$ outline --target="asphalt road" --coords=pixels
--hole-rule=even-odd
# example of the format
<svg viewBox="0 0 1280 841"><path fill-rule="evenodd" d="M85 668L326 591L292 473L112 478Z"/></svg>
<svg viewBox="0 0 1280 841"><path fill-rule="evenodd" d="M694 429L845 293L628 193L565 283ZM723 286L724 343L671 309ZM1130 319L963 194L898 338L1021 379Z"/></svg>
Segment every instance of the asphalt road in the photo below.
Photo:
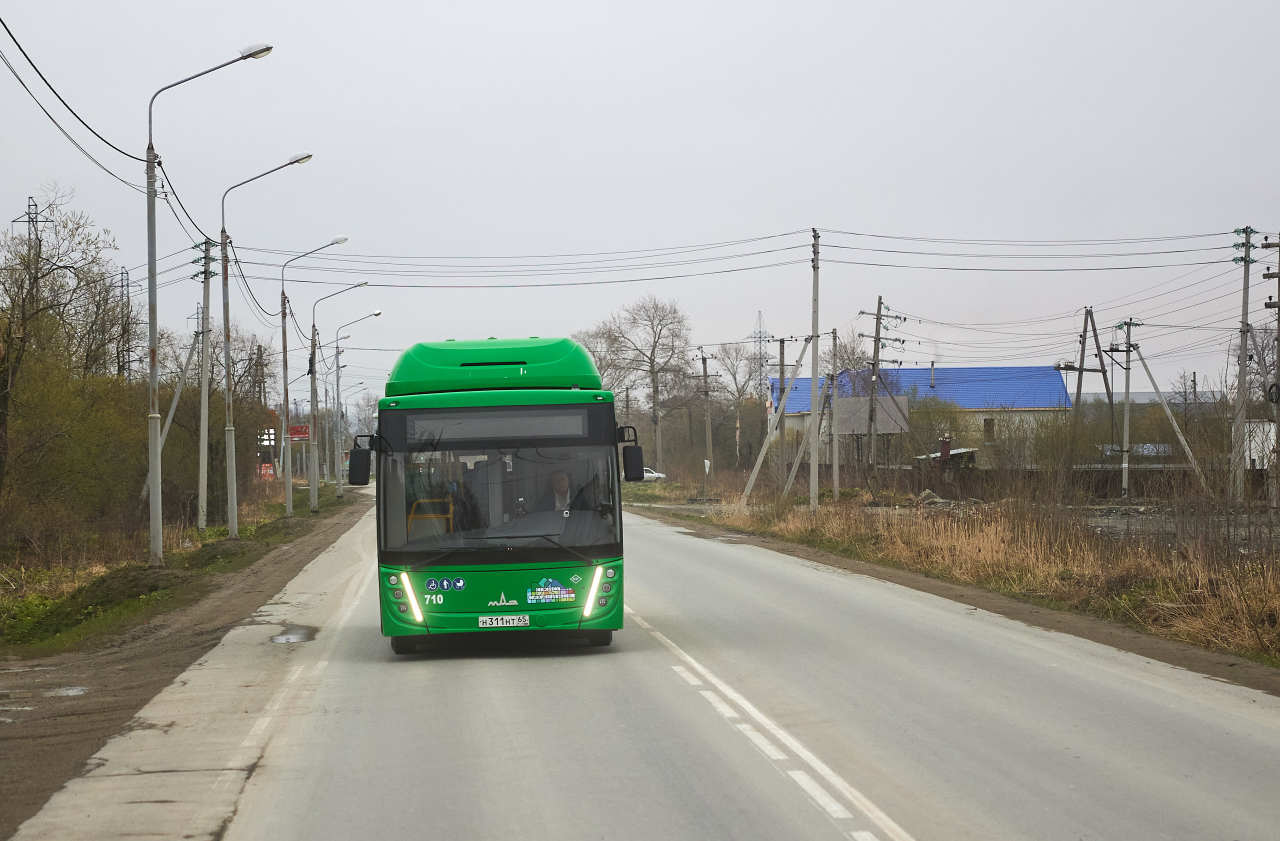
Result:
<svg viewBox="0 0 1280 841"><path fill-rule="evenodd" d="M479 838L562 839L939 839L1274 839L1280 836L1280 700L1079 639L1036 629L967 606L747 545L695 538L667 525L629 515L626 524L628 626L607 650L525 636L484 635L411 657L395 657L377 630L370 517L309 566L277 598L170 686L95 757L93 770L68 784L15 837L23 839L172 837L234 839Z"/></svg>

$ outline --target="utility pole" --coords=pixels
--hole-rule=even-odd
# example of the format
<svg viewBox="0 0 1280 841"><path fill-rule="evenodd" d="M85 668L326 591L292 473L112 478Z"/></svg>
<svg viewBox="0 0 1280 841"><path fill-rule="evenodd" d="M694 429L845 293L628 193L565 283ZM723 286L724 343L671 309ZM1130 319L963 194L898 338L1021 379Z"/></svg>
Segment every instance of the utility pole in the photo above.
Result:
<svg viewBox="0 0 1280 841"><path fill-rule="evenodd" d="M1266 270L1263 275L1263 279L1277 279L1277 293L1275 298L1266 302L1265 307L1276 310L1277 317L1274 341L1274 370L1272 383L1268 384L1266 391L1268 402L1272 403L1273 415L1273 446L1269 475L1271 488L1269 498L1272 518L1277 517L1277 508L1280 504L1280 404L1280 346L1280 270ZM1280 247L1280 240L1272 241L1269 237L1264 237L1263 248L1268 249ZM1260 364L1265 360L1259 359Z"/></svg>
<svg viewBox="0 0 1280 841"><path fill-rule="evenodd" d="M875 317L875 323L872 368L868 420L868 467L874 471L876 455L876 407L878 396L878 383L879 373L881 325L883 308L883 296L878 296Z"/></svg>
<svg viewBox="0 0 1280 841"><path fill-rule="evenodd" d="M266 402L265 363L263 346L259 344L257 347L257 396L258 402L265 407Z"/></svg>
<svg viewBox="0 0 1280 841"><path fill-rule="evenodd" d="M701 345L698 349L701 357L705 414L705 434L704 451L705 455L704 474L704 498L705 496L705 481L711 474L713 463L711 405L711 394L709 386L708 359Z"/></svg>
<svg viewBox="0 0 1280 841"><path fill-rule="evenodd" d="M1129 497L1130 431L1131 404L1130 399L1131 371L1131 358L1133 347L1131 339L1131 329L1138 323L1129 318L1123 324L1125 331L1124 398L1122 445L1122 497Z"/></svg>
<svg viewBox="0 0 1280 841"><path fill-rule="evenodd" d="M280 310L282 345L281 361L282 367L282 434L281 448L282 480L284 492L286 517L293 517L293 498L291 437L289 432L290 420L290 411L288 357L288 338L287 321L289 304L282 279L280 300L281 306Z"/></svg>
<svg viewBox="0 0 1280 841"><path fill-rule="evenodd" d="M129 277L127 269L121 267L119 275L119 282L121 313L121 329L119 345L117 350L118 366L118 375L128 382L130 378L132 311L129 296Z"/></svg>
<svg viewBox="0 0 1280 841"><path fill-rule="evenodd" d="M1256 231L1249 226L1233 231L1238 235L1244 235L1243 256L1233 259L1243 265L1242 303L1238 357L1236 408L1232 431L1232 496L1237 502L1245 499L1245 467L1246 449L1244 437L1248 395L1247 378L1249 319L1249 282L1252 244L1251 237Z"/></svg>
<svg viewBox="0 0 1280 841"><path fill-rule="evenodd" d="M1085 307L1080 337L1079 360L1076 364L1069 363L1055 366L1058 371L1077 371L1077 380L1071 422L1070 442L1066 456L1066 466L1069 473L1073 469L1080 415L1082 411L1081 405L1083 373L1101 373L1111 416L1111 438L1113 445L1115 436L1114 401L1096 325L1091 307ZM1097 360L1097 367L1084 367L1086 341L1091 333Z"/></svg>
<svg viewBox="0 0 1280 841"><path fill-rule="evenodd" d="M840 373L838 359L838 330L832 329L832 359L831 372L832 382L830 419L829 424L831 443L832 484L833 502L838 502L840 493L839 465L840 461L838 432L837 427L837 405L839 394L839 384L838 380Z"/></svg>
<svg viewBox="0 0 1280 841"><path fill-rule="evenodd" d="M229 237L224 227L221 231L221 253L224 348L223 352L225 367L225 425L224 429L227 488L227 523L229 539L238 539L238 510L236 477L235 434L233 407L233 390L234 386L232 348L230 326L229 273Z"/></svg>
<svg viewBox="0 0 1280 841"><path fill-rule="evenodd" d="M815 424L820 423L820 408L817 404L818 396L819 300L819 234L816 228L812 228L812 306L810 358L810 421ZM818 506L818 462L819 446L818 427L815 426L810 437L809 457L810 461L809 492L809 510L816 513Z"/></svg>
<svg viewBox="0 0 1280 841"><path fill-rule="evenodd" d="M785 413L777 419L777 428L779 439L779 457L780 468L778 477L779 481L778 488L781 488L787 474L787 457L786 434ZM779 401L775 406L775 413L782 411L782 405L781 396L786 387L785 350L786 338L778 338L779 354L778 358L779 370Z"/></svg>
<svg viewBox="0 0 1280 841"><path fill-rule="evenodd" d="M211 281L213 276L212 259L213 242L206 238L203 244L202 271L202 303L200 319L200 407L199 432L197 529L202 532L207 528L210 378L212 358L210 352L210 303Z"/></svg>
<svg viewBox="0 0 1280 841"><path fill-rule="evenodd" d="M336 497L340 499L344 498L344 484L343 484L340 440L345 441L346 431L342 424L341 371L342 367L341 358L340 338L335 337L335 386L334 407L336 412L331 421L331 445L333 460L333 471L336 484Z"/></svg>
<svg viewBox="0 0 1280 841"><path fill-rule="evenodd" d="M311 423L309 432L308 453L309 510L313 513L319 512L318 491L319 480L318 437L319 401L317 384L318 368L317 348L318 342L318 330L313 322L311 333L310 374L311 412Z"/></svg>

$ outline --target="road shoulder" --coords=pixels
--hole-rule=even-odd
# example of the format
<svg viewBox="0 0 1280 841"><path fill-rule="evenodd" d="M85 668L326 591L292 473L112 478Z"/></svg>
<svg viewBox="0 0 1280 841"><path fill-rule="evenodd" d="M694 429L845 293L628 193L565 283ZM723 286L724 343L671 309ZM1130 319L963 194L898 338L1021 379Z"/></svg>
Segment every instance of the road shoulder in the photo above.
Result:
<svg viewBox="0 0 1280 841"><path fill-rule="evenodd" d="M756 546L946 598L1043 629L1072 635L1151 659L1280 697L1280 670L1233 655L1209 650L1185 643L1155 637L1131 628L1101 619L1039 606L976 587L935 579L918 573L850 558L776 538L743 533L653 507L638 508L626 506L627 514L651 519L684 529L693 536Z"/></svg>
<svg viewBox="0 0 1280 841"><path fill-rule="evenodd" d="M276 548L248 567L219 575L208 593L197 602L159 616L94 649L29 660L0 663L0 708L14 708L0 715L12 721L0 724L0 791L5 792L0 809L0 838L7 838L63 784L86 770L85 763L114 735L129 727L137 712L186 669L216 645L228 629L248 619L336 539L353 527L372 505L372 497L361 497L336 511L303 536Z"/></svg>

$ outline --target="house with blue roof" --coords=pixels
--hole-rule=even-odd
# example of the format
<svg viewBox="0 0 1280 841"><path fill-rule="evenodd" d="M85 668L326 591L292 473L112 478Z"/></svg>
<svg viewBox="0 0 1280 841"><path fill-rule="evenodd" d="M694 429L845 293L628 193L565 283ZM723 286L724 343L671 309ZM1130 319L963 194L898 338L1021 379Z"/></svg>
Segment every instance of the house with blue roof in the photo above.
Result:
<svg viewBox="0 0 1280 841"><path fill-rule="evenodd" d="M907 410L921 401L931 398L950 404L973 416L982 429L984 441L994 441L1001 427L1035 423L1070 410L1072 405L1061 373L1052 366L1000 366L954 367L931 366L881 369L882 393L906 398ZM866 407L870 381L867 370L841 372L836 381L839 398L862 398L860 405ZM810 378L798 378L787 400L786 415L810 415ZM777 404L779 397L779 382L775 377L771 382L771 407ZM826 377L820 377L818 387L821 394L826 387ZM882 396L881 405L889 402ZM806 421L799 418L802 429ZM858 401L849 401L851 408Z"/></svg>

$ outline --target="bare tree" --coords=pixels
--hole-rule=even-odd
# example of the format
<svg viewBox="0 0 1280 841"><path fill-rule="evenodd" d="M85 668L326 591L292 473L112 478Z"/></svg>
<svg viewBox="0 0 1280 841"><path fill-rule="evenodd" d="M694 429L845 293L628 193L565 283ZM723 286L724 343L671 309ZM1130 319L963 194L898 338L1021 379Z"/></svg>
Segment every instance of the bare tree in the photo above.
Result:
<svg viewBox="0 0 1280 841"><path fill-rule="evenodd" d="M741 467L741 426L743 401L755 390L757 384L754 374L756 361L753 348L745 343L732 343L721 346L712 356L723 370L735 413L735 464Z"/></svg>
<svg viewBox="0 0 1280 841"><path fill-rule="evenodd" d="M610 321L606 320L592 328L574 333L570 336L588 351L601 377L603 388L613 392L619 392L630 386L636 377L636 373L630 362L627 352L617 341L612 330Z"/></svg>
<svg viewBox="0 0 1280 841"><path fill-rule="evenodd" d="M628 370L643 378L649 387L652 425L654 429L657 469L662 471L663 457L661 430L662 393L687 370L688 364L685 354L688 348L690 328L687 317L680 309L676 301L663 301L652 295L648 295L610 317L608 324L610 340L619 350Z"/></svg>
<svg viewBox="0 0 1280 841"><path fill-rule="evenodd" d="M0 234L0 488L4 483L8 462L9 422L20 393L22 363L32 351L63 355L72 365L86 373L97 373L111 355L107 349L117 334L121 311L128 311L128 304L111 306L111 295L103 293L116 269L108 264L107 253L116 247L110 233L95 227L88 215L66 209L68 195L54 191L37 215L42 221L20 234ZM106 324L112 318L118 324Z"/></svg>
<svg viewBox="0 0 1280 841"><path fill-rule="evenodd" d="M870 356L865 349L862 339L858 337L856 326L849 325L837 331L835 357L832 356L830 334L825 335L821 338L819 362L822 372L855 371L870 365Z"/></svg>

